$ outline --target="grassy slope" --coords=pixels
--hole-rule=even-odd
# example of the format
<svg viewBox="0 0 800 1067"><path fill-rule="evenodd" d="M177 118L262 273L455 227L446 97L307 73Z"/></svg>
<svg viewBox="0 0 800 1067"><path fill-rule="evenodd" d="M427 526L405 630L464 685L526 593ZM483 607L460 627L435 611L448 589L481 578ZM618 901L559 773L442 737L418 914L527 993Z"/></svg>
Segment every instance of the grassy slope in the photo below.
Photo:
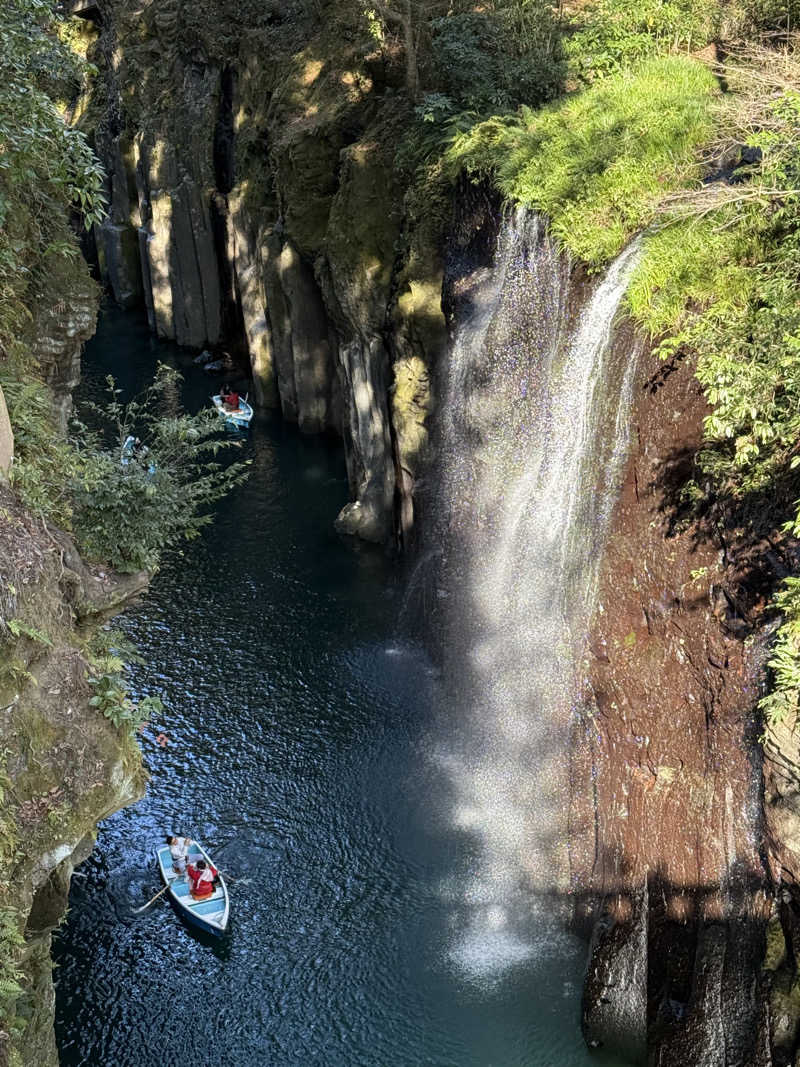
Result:
<svg viewBox="0 0 800 1067"><path fill-rule="evenodd" d="M553 233L579 258L597 267L614 256L634 233L651 223L665 192L686 187L698 177L697 150L709 141L713 131L712 105L720 90L711 72L694 60L671 56L648 61L633 72L622 72L535 112L523 109L511 118L493 118L456 137L448 152L449 168L491 173L500 189L510 198L542 211L549 217Z"/></svg>

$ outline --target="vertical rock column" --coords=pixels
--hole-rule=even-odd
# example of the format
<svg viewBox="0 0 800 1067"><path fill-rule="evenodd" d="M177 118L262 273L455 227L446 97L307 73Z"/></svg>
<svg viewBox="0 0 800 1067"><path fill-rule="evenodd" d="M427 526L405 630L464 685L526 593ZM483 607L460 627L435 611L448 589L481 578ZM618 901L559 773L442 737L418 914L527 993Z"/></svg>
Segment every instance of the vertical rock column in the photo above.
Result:
<svg viewBox="0 0 800 1067"><path fill-rule="evenodd" d="M227 197L228 258L233 267L235 286L242 318L256 401L265 407L275 407L278 403L277 384L272 329L266 310L261 247L265 239L259 228L254 226L245 208L240 191Z"/></svg>
<svg viewBox="0 0 800 1067"><path fill-rule="evenodd" d="M392 165L373 142L361 142L342 153L340 189L333 203L326 237L327 261L321 272L326 300L339 334L339 369L344 407L345 441L353 502L345 506L336 521L337 530L379 543L387 539L392 529L395 477L389 405L389 355L385 341L395 247L400 233L400 195Z"/></svg>
<svg viewBox="0 0 800 1067"><path fill-rule="evenodd" d="M104 153L109 171L110 199L108 215L95 229L95 239L101 275L111 289L117 303L124 308L131 308L140 303L142 298L142 281L138 250L138 208L134 170L133 144L129 139L121 135L113 140Z"/></svg>
<svg viewBox="0 0 800 1067"><path fill-rule="evenodd" d="M279 401L284 418L297 423L303 432L316 433L339 427L335 357L336 346L329 327L326 309L312 269L292 242L271 222L254 225L246 208L242 189L229 196L229 247L235 270L236 283L257 399L268 406Z"/></svg>
<svg viewBox="0 0 800 1067"><path fill-rule="evenodd" d="M136 141L136 174L144 235L140 242L146 303L151 311L153 324L158 335L193 348L217 344L221 336L219 275L209 208L211 191L201 188L192 176L181 172L173 144L139 135Z"/></svg>

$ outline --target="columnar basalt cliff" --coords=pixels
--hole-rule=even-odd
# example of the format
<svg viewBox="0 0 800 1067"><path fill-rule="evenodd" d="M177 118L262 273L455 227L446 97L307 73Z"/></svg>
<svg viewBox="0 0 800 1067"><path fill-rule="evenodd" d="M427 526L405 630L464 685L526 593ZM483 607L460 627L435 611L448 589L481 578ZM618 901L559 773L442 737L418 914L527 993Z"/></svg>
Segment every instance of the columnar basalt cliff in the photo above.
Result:
<svg viewBox="0 0 800 1067"><path fill-rule="evenodd" d="M145 780L138 745L89 704L92 691L87 680L86 644L95 629L147 585L148 574L114 576L106 568L87 568L69 537L41 516L27 510L7 483L15 448L13 425L0 390L0 799L0 954L3 973L0 1061L27 1067L49 1067L58 1063L53 1030L54 995L50 957L51 933L64 918L72 869L91 852L97 822L141 796ZM94 331L100 294L81 259L53 256L43 284L31 289L30 320L20 340L20 357L35 363L49 387L46 394L53 407L54 421L65 428L79 374L82 344ZM23 418L19 442L23 450L31 430ZM21 992L14 994L14 966Z"/></svg>
<svg viewBox="0 0 800 1067"><path fill-rule="evenodd" d="M395 91L402 82L402 67L371 46L361 14L334 12L321 23L299 5L244 5L235 15L215 0L135 5L124 0L104 0L75 11L90 22L97 39L90 54L102 71L78 110L81 126L92 135L109 175L110 214L93 233L101 274L124 307L143 303L155 333L195 348L221 346L248 361L256 400L265 405L279 404L284 416L306 432L337 431L344 439L353 499L338 518L338 529L376 542L410 534L413 524L413 487L426 455L430 364L442 347L441 270L435 244L423 226L409 226L394 157L411 109ZM402 501L395 529L395 495Z"/></svg>

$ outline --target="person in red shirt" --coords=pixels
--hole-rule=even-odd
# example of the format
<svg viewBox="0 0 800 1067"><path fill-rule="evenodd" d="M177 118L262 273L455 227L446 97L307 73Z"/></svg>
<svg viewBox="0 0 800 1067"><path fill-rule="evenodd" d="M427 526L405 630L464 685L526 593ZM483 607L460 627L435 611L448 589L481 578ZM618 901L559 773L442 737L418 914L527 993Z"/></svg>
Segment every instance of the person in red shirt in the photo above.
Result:
<svg viewBox="0 0 800 1067"><path fill-rule="evenodd" d="M214 891L214 882L218 875L218 871L211 865L200 859L194 864L187 864L187 875L189 880L191 896L195 899L203 899L212 895Z"/></svg>
<svg viewBox="0 0 800 1067"><path fill-rule="evenodd" d="M238 392L226 385L220 393L223 406L226 410L234 411L239 408L240 398Z"/></svg>

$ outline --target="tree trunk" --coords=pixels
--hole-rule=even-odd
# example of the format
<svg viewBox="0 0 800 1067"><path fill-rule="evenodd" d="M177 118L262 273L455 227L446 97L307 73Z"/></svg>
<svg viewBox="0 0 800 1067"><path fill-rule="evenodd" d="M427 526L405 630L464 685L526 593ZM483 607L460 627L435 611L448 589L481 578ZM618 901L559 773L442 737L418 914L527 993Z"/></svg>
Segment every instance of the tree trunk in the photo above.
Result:
<svg viewBox="0 0 800 1067"><path fill-rule="evenodd" d="M399 0L399 9L393 9L380 0L376 5L378 13L386 22L399 28L402 34L406 60L406 84L407 90L413 102L417 102L419 98L419 75L412 0Z"/></svg>

